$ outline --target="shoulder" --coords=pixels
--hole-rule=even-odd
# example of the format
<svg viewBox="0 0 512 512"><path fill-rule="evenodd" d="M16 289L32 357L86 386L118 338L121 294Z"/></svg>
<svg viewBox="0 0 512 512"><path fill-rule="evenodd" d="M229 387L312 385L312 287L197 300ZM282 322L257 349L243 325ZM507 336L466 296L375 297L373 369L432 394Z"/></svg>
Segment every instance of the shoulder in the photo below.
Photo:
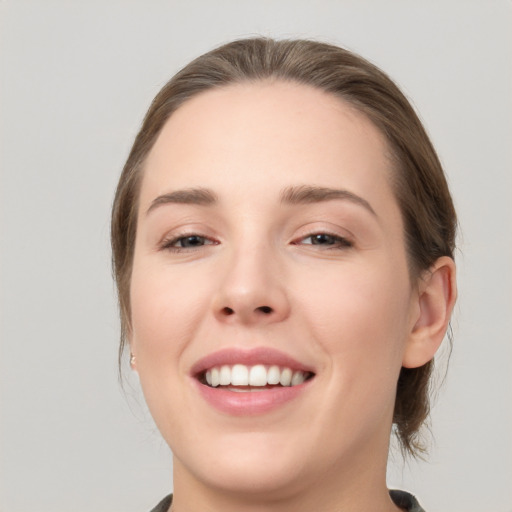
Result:
<svg viewBox="0 0 512 512"><path fill-rule="evenodd" d="M168 512L170 505L171 507L172 501L172 494L171 494L167 496L156 505L150 512Z"/></svg>
<svg viewBox="0 0 512 512"><path fill-rule="evenodd" d="M425 512L418 502L416 498L411 494L407 492L399 490L389 490L390 497L397 506L402 508L408 512Z"/></svg>

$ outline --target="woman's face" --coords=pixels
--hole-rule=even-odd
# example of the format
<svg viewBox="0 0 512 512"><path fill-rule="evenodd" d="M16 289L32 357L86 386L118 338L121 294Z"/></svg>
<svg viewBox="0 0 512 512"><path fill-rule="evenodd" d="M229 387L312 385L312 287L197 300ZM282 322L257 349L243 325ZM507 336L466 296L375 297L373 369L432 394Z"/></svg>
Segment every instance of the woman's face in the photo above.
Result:
<svg viewBox="0 0 512 512"><path fill-rule="evenodd" d="M340 474L352 475L363 468L385 465L398 374L418 312L418 296L410 281L400 212L389 183L391 166L383 136L363 115L333 96L302 85L286 83L261 83L230 86L201 94L184 104L168 121L148 157L142 182L131 288L132 327L130 341L145 398L159 428L174 453L175 478L220 489L250 492L290 492Z"/></svg>

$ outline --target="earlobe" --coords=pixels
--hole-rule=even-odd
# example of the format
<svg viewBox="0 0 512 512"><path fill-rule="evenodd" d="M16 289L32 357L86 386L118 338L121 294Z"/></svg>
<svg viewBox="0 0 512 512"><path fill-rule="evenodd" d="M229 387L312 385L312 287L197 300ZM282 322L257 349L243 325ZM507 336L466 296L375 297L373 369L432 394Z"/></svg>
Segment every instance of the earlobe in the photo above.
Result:
<svg viewBox="0 0 512 512"><path fill-rule="evenodd" d="M131 326L131 321L130 324L126 326L125 336L124 339L130 350L130 357L129 361L130 367L132 371L137 372L136 359L134 346L133 339L133 334Z"/></svg>
<svg viewBox="0 0 512 512"><path fill-rule="evenodd" d="M132 341L132 334L133 333L129 332L126 337L130 350L130 357L129 361L130 367L133 372L137 373L137 362L136 357L134 353L135 352Z"/></svg>
<svg viewBox="0 0 512 512"><path fill-rule="evenodd" d="M452 258L444 256L439 258L422 278L419 285L417 316L407 342L403 358L402 365L407 368L414 368L424 365L433 358L443 339L447 330L451 315L457 297L455 264Z"/></svg>

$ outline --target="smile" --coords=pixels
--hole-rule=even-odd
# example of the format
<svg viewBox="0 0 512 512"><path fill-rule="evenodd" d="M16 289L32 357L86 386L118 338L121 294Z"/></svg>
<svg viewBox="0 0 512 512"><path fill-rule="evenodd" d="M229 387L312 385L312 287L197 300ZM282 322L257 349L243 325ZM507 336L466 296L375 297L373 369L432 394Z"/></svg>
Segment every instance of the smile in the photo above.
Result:
<svg viewBox="0 0 512 512"><path fill-rule="evenodd" d="M263 364L258 364L250 366L243 364L215 366L205 371L201 379L205 383L209 386L214 388L221 387L236 392L242 392L263 390L278 386L285 387L291 387L299 385L312 377L312 373L299 370L294 371L288 367L280 367L276 365L267 366Z"/></svg>
<svg viewBox="0 0 512 512"><path fill-rule="evenodd" d="M190 375L200 396L211 406L223 413L238 416L264 414L279 409L289 403L296 400L310 388L316 374L314 368L295 359L287 354L270 347L260 347L251 349L234 348L221 350L208 355L195 363L191 368Z"/></svg>

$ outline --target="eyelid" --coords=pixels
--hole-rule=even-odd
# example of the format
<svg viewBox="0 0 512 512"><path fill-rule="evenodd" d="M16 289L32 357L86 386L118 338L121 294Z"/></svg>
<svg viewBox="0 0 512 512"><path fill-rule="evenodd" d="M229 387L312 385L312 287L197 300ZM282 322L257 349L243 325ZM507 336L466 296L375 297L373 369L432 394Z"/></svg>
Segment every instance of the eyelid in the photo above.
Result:
<svg viewBox="0 0 512 512"><path fill-rule="evenodd" d="M318 232L312 233L302 238L301 240L305 240L309 238L313 239L315 237L322 235L324 235L331 238L336 241L341 241L349 243L349 241L346 237L336 234L324 231L320 232Z"/></svg>
<svg viewBox="0 0 512 512"><path fill-rule="evenodd" d="M207 246L218 245L220 242L213 237L205 234L199 230L188 230L181 232L176 232L169 235L166 235L158 245L158 249L163 251L180 252L195 251ZM204 239L207 243L194 247L181 247L174 245L182 239L190 238L188 237L196 237Z"/></svg>
<svg viewBox="0 0 512 512"><path fill-rule="evenodd" d="M294 245L298 245L313 246L323 250L332 249L348 249L354 246L354 242L350 237L331 232L331 231L319 229L294 239L292 243ZM334 243L330 244L326 244L304 243L304 239L305 240L320 235L325 235L333 238Z"/></svg>
<svg viewBox="0 0 512 512"><path fill-rule="evenodd" d="M356 242L356 236L348 229L336 223L321 221L317 221L315 222L309 222L302 225L297 229L295 230L295 234L291 243L294 244L309 237L317 235L324 234L346 242L353 247Z"/></svg>

